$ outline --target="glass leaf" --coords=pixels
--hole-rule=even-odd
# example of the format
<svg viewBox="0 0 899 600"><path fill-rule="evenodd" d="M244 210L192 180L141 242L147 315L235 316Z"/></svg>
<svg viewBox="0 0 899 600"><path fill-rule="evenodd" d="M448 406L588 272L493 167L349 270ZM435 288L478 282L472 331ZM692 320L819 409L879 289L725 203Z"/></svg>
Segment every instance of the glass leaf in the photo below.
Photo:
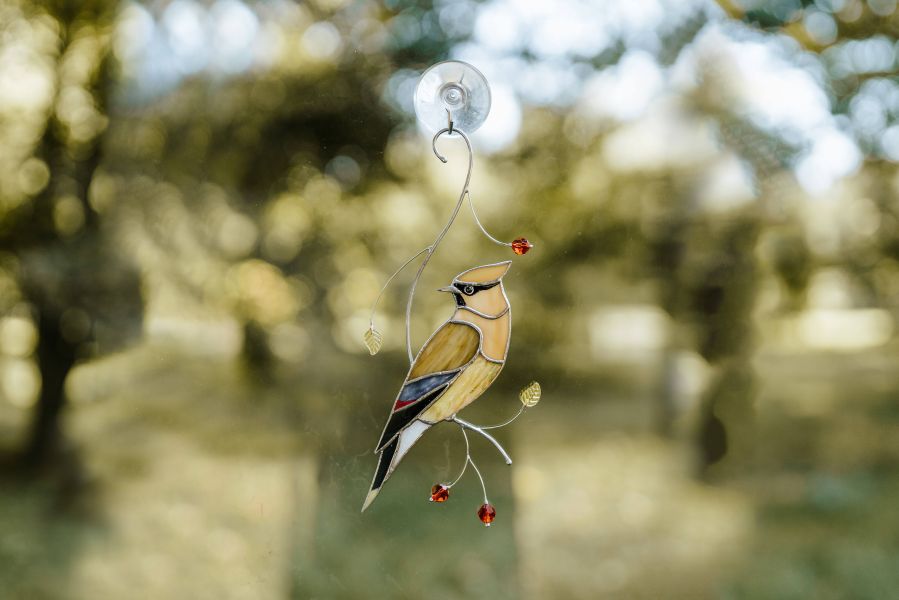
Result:
<svg viewBox="0 0 899 600"><path fill-rule="evenodd" d="M372 326L363 334L363 341L371 356L376 355L382 345L382 334Z"/></svg>
<svg viewBox="0 0 899 600"><path fill-rule="evenodd" d="M520 400L525 407L530 408L536 405L540 400L542 391L539 382L534 381L520 391L519 398Z"/></svg>

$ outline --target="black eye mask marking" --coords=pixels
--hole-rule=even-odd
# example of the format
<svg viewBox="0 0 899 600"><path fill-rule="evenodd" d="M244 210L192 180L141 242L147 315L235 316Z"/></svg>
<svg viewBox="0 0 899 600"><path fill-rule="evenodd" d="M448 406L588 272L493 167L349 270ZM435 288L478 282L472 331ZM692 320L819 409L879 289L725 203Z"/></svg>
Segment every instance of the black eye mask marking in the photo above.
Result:
<svg viewBox="0 0 899 600"><path fill-rule="evenodd" d="M460 282L454 282L453 285L463 294L467 296L471 296L478 292L492 288L499 285L499 281L495 281L495 282L483 284Z"/></svg>
<svg viewBox="0 0 899 600"><path fill-rule="evenodd" d="M455 302L458 307L466 306L465 296L472 296L478 292L492 288L499 285L499 281L483 284L460 282L457 281L452 284L458 291L454 296Z"/></svg>

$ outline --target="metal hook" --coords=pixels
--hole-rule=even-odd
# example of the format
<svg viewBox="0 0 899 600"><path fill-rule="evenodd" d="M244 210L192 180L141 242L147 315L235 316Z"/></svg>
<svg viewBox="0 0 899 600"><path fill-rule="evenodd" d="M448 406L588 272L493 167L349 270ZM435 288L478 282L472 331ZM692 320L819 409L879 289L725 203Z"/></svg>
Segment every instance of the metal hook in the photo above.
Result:
<svg viewBox="0 0 899 600"><path fill-rule="evenodd" d="M470 140L464 131L454 128L454 123L450 120L447 128L442 129L437 132L432 139L432 150L436 157L443 163L448 163L447 158L437 150L436 145L438 138L445 133L451 135L455 133L461 136L466 143L469 155L469 165L465 183L460 198L460 202L463 198L465 193L467 193L472 171L473 163L473 152Z"/></svg>

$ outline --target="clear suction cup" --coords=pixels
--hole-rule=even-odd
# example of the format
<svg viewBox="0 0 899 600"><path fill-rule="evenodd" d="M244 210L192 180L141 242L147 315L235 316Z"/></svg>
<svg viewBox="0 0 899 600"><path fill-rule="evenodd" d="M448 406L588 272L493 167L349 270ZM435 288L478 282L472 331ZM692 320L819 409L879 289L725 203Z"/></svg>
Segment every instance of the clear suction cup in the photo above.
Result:
<svg viewBox="0 0 899 600"><path fill-rule="evenodd" d="M490 88L484 75L470 64L459 61L445 61L432 66L423 73L416 87L414 97L414 106L417 117L432 133L448 127L448 117L452 119L454 129L458 129L470 134L483 124L490 110L491 100Z"/></svg>

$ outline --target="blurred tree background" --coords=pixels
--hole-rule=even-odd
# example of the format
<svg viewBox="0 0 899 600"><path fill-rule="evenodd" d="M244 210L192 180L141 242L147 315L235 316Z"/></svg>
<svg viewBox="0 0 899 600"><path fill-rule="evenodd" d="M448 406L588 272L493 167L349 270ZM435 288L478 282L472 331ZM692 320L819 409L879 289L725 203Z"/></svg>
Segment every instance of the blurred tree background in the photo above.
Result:
<svg viewBox="0 0 899 600"><path fill-rule="evenodd" d="M246 0L0 0L0 597L22 598L170 597L211 598L633 598L889 598L899 586L899 427L896 322L899 312L899 50L896 0L566 0L562 1ZM526 235L537 247L515 261L506 284L516 317L509 364L489 393L465 412L475 423L501 420L516 410L516 391L533 378L543 383L545 401L501 435L516 461L509 469L478 439L472 445L499 516L489 531L476 520L479 486L465 479L446 505L428 505L427 490L459 468L465 447L453 428L437 428L415 448L370 511L358 513L376 462L370 450L405 370L403 313L408 271L389 289L376 318L385 336L384 352L370 359L361 341L371 303L389 274L436 235L464 180L465 148L443 139L448 165L434 159L412 113L412 92L422 70L444 58L467 60L485 72L493 91L492 115L472 139L477 153L471 191L487 229L503 240ZM426 271L412 318L417 344L452 310L433 290L470 266L511 258L484 240L464 213Z"/></svg>

